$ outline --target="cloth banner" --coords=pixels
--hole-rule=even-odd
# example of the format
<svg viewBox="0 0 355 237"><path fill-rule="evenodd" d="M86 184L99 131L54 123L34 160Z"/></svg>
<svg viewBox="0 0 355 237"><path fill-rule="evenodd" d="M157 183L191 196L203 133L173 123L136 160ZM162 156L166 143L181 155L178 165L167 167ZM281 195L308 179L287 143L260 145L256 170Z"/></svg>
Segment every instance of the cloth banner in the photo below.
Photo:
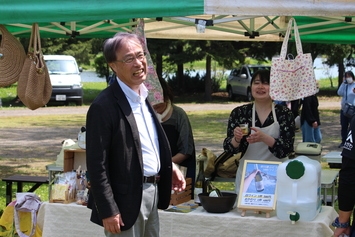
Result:
<svg viewBox="0 0 355 237"><path fill-rule="evenodd" d="M149 52L148 49L145 35L144 34L144 20L140 19L136 29L135 28L134 33L140 37L144 47L144 49L146 53L147 66L148 70L147 74L147 78L144 84L147 88L149 92L148 98L152 106L153 105L163 103L163 91L159 81L159 79L154 67L154 65Z"/></svg>

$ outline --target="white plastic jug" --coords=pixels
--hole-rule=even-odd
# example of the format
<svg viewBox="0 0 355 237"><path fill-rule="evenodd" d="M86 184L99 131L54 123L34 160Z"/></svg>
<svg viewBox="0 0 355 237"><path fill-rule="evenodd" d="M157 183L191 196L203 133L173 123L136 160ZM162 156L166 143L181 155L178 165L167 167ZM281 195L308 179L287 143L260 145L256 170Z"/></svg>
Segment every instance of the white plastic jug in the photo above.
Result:
<svg viewBox="0 0 355 237"><path fill-rule="evenodd" d="M321 183L320 179L321 175L321 164L317 161L304 156L300 156L294 159L285 161L278 166L277 175L277 197L276 213L278 218L282 220L301 221L312 221L321 210L321 201L320 197L321 187Z"/></svg>

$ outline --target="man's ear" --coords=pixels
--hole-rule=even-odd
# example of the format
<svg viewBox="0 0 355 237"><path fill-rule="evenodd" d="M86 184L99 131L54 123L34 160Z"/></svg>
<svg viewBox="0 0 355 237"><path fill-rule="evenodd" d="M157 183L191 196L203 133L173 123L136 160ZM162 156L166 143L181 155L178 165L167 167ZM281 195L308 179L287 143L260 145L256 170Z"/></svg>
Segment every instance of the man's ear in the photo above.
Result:
<svg viewBox="0 0 355 237"><path fill-rule="evenodd" d="M112 71L116 73L116 70L114 69L117 69L115 64L113 63L108 63L108 64Z"/></svg>
<svg viewBox="0 0 355 237"><path fill-rule="evenodd" d="M108 65L113 71L113 67L114 63L108 63Z"/></svg>

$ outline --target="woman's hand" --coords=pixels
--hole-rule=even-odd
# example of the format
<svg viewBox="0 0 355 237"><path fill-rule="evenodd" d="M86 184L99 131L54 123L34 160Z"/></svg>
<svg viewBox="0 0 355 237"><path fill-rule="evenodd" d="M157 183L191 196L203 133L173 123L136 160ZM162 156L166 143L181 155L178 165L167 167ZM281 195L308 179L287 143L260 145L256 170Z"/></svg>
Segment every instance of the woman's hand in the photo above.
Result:
<svg viewBox="0 0 355 237"><path fill-rule="evenodd" d="M262 142L262 138L265 137L266 134L259 130L253 127L249 128L254 131L254 132L249 135L246 139L248 143L252 144L253 143Z"/></svg>
<svg viewBox="0 0 355 237"><path fill-rule="evenodd" d="M275 142L275 138L253 127L249 128L254 132L249 135L246 139L248 143L252 144L253 143L262 142L266 144L267 146L272 147L274 146Z"/></svg>
<svg viewBox="0 0 355 237"><path fill-rule="evenodd" d="M234 139L237 143L241 143L240 142L243 136L242 129L240 127L236 127L233 132L234 138Z"/></svg>

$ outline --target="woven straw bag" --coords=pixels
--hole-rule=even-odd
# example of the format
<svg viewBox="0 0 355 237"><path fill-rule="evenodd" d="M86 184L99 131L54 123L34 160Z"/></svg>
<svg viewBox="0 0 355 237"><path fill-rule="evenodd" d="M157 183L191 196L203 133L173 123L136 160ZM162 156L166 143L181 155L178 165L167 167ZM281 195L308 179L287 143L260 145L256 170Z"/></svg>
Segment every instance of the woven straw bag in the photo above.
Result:
<svg viewBox="0 0 355 237"><path fill-rule="evenodd" d="M26 56L25 51L21 43L8 31L4 25L0 25L0 30L2 37L0 45L0 87L5 87L10 85L18 81L19 75L22 69L24 61Z"/></svg>
<svg viewBox="0 0 355 237"><path fill-rule="evenodd" d="M24 63L18 82L17 93L22 103L32 110L34 110L47 104L50 99L52 92L52 87L47 67L43 58L43 55L41 51L40 35L38 26L37 22L32 25L32 30L27 56Z"/></svg>
<svg viewBox="0 0 355 237"><path fill-rule="evenodd" d="M289 22L286 34L282 46L280 54L280 58L276 58L272 59L272 63L270 75L270 95L273 100L280 101L291 101L307 97L316 94L317 89L315 76L313 68L313 62L311 54L309 53L304 54L296 22L294 18L291 18ZM297 51L297 55L293 60L293 55L290 59L291 54L287 55L288 59L286 59L288 41L292 27L292 22L293 24Z"/></svg>

